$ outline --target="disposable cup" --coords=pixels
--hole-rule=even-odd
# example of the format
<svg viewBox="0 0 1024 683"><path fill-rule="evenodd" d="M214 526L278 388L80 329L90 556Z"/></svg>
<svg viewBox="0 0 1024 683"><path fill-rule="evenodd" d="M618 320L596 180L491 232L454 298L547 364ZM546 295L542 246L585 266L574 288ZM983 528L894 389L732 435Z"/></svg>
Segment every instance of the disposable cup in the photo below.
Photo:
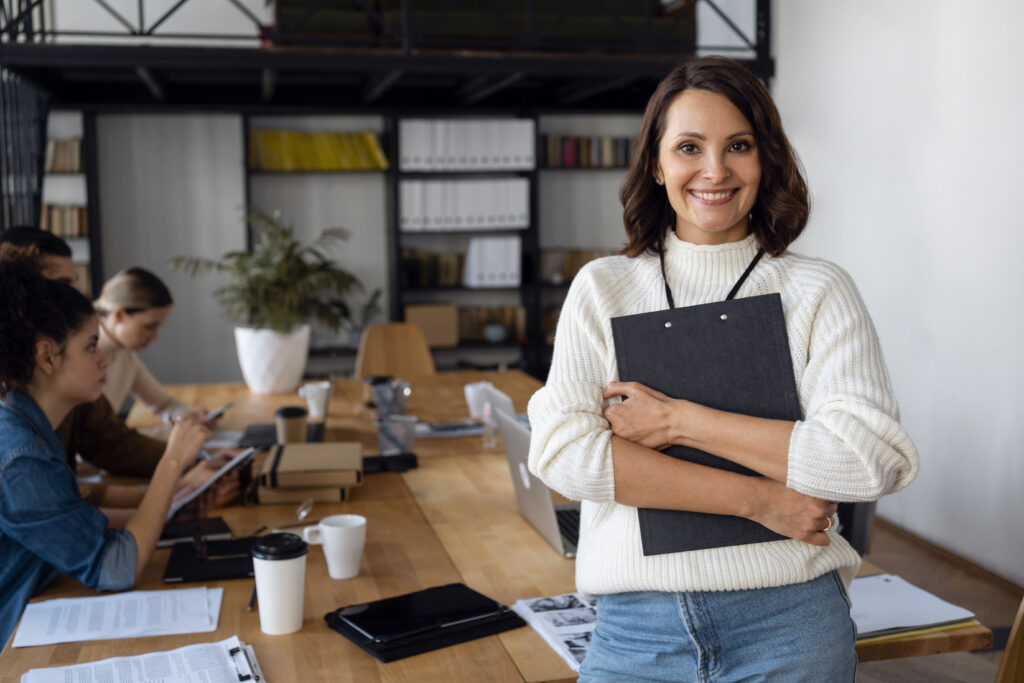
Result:
<svg viewBox="0 0 1024 683"><path fill-rule="evenodd" d="M293 633L302 629L306 558L309 546L298 535L287 533L274 533L262 537L252 551L261 631L271 636Z"/></svg>

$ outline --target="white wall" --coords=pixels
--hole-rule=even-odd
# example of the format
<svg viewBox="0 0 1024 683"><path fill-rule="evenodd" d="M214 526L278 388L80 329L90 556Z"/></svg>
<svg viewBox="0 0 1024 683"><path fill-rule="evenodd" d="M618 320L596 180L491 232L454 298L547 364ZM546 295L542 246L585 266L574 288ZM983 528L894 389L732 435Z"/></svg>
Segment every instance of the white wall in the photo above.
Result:
<svg viewBox="0 0 1024 683"><path fill-rule="evenodd" d="M244 190L241 117L234 115L105 115L98 117L97 130L104 278L134 264L152 271L167 283L176 301L171 317L161 330L159 340L140 355L154 375L166 384L241 380L231 326L211 296L221 278L212 274L195 278L169 268L167 259L176 255L216 256L246 246L243 218Z"/></svg>
<svg viewBox="0 0 1024 683"><path fill-rule="evenodd" d="M1016 582L1024 584L1024 461L1020 395L1024 380L1024 357L1017 351L1024 332L1019 296L1024 289L1024 237L1019 202L1024 138L1018 134L1024 102L1024 47L1019 34L1024 22L1024 4L988 0L972 3L949 0L927 2L786 0L775 4L775 46L777 73L773 91L789 135L805 165L814 201L810 226L794 250L835 260L853 275L876 322L906 426L921 452L921 475L907 490L880 501L879 514Z"/></svg>

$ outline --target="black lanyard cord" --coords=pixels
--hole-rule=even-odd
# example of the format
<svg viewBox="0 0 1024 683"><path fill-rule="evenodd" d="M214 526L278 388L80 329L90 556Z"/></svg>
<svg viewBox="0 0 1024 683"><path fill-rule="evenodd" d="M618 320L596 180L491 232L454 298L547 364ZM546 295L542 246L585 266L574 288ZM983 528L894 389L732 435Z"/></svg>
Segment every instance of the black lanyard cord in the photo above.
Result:
<svg viewBox="0 0 1024 683"><path fill-rule="evenodd" d="M754 268L764 254L764 250L760 247L749 265L734 285L725 300L732 300L735 296ZM667 278L664 253L665 249L663 245L659 253L661 269L669 309L675 308L674 300Z"/></svg>

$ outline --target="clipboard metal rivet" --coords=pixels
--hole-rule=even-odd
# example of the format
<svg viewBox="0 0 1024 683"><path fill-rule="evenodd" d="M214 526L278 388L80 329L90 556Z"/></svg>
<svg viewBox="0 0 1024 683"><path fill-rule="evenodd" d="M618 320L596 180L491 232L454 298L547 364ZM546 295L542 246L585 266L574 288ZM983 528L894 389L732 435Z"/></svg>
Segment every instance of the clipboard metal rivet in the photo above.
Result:
<svg viewBox="0 0 1024 683"><path fill-rule="evenodd" d="M721 313L720 319L724 321L725 319L726 321L728 317L727 314L723 313L722 315Z"/></svg>
<svg viewBox="0 0 1024 683"><path fill-rule="evenodd" d="M665 322L665 324L664 324L666 328L670 328L672 327L672 323L670 322Z"/></svg>

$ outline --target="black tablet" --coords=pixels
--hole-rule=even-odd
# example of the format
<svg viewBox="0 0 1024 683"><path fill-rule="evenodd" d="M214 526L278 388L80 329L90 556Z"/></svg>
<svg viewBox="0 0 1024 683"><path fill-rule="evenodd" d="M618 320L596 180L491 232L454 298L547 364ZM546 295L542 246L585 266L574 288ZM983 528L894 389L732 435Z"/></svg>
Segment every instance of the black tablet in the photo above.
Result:
<svg viewBox="0 0 1024 683"><path fill-rule="evenodd" d="M477 592L460 583L453 583L377 601L340 608L333 615L368 640L378 644L390 643L422 634L456 628L463 628L501 618L511 613L508 607Z"/></svg>

